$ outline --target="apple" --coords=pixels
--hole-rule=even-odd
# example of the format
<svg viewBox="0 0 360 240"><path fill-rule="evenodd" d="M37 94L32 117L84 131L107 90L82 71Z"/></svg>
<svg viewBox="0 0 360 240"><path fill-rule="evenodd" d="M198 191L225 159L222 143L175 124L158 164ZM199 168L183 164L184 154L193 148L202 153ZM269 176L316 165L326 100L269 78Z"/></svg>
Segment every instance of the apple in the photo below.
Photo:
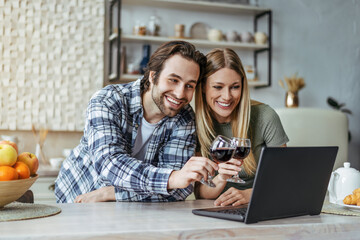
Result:
<svg viewBox="0 0 360 240"><path fill-rule="evenodd" d="M16 151L18 155L18 148L17 144L11 141L6 140L2 140L1 142L0 140L0 144L8 144L12 146Z"/></svg>
<svg viewBox="0 0 360 240"><path fill-rule="evenodd" d="M12 146L8 144L0 144L0 166L13 166L15 163L17 159L17 154L16 149Z"/></svg>
<svg viewBox="0 0 360 240"><path fill-rule="evenodd" d="M17 159L18 162L24 162L29 167L30 171L30 175L34 175L38 169L39 165L39 163L38 159L35 154L28 152L24 152L20 154Z"/></svg>

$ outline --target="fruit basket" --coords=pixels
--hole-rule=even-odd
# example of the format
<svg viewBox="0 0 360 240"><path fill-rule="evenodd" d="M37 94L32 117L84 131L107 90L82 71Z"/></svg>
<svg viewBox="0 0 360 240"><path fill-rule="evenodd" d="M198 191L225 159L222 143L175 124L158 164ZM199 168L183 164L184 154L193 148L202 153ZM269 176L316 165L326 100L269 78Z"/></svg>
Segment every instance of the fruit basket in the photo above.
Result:
<svg viewBox="0 0 360 240"><path fill-rule="evenodd" d="M26 179L22 179L7 181L0 181L0 209L4 207L6 205L10 203L11 203L19 198L31 187L38 177L37 173L36 175Z"/></svg>
<svg viewBox="0 0 360 240"><path fill-rule="evenodd" d="M31 178L6 181L0 181L0 209L4 207L6 205L16 200L22 196L32 185L36 180L37 180L38 176L36 173L36 175L29 177Z"/></svg>
<svg viewBox="0 0 360 240"><path fill-rule="evenodd" d="M35 155L29 152L24 152L19 154L17 143L6 140L0 140L0 209L6 205L20 198L31 186L35 182L38 177L36 173L39 165L39 161Z"/></svg>

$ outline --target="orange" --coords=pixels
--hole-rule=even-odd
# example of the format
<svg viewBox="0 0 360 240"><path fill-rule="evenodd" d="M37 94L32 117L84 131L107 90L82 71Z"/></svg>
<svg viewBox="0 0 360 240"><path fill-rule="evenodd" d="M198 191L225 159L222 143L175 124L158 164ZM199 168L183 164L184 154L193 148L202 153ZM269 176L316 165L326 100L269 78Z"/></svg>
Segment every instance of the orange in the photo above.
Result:
<svg viewBox="0 0 360 240"><path fill-rule="evenodd" d="M14 180L18 179L18 174L15 168L8 166L0 166L0 181L5 181Z"/></svg>
<svg viewBox="0 0 360 240"><path fill-rule="evenodd" d="M25 179L30 177L30 170L26 163L20 162L16 162L14 166L12 167L16 170L18 174L18 178L21 179Z"/></svg>

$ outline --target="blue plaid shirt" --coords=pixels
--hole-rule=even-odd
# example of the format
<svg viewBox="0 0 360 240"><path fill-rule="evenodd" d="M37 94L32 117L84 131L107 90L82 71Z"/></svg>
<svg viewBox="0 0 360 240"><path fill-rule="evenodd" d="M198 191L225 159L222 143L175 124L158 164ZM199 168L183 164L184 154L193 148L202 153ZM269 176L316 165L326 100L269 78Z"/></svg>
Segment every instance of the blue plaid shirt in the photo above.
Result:
<svg viewBox="0 0 360 240"><path fill-rule="evenodd" d="M140 79L134 82L126 84L110 85L97 92L91 99L87 111L87 118L83 136L79 144L64 162L55 183L55 194L58 202L73 202L76 196L107 186L115 186L115 196L117 201L141 201L156 202L184 200L193 190L191 185L184 189L175 189L168 191L167 186L169 177L172 171L181 169L186 162L194 153L196 143L194 113L190 105L186 105L175 117L166 117L161 120L154 131L144 159L131 158L132 150L143 115L143 109L140 90Z"/></svg>

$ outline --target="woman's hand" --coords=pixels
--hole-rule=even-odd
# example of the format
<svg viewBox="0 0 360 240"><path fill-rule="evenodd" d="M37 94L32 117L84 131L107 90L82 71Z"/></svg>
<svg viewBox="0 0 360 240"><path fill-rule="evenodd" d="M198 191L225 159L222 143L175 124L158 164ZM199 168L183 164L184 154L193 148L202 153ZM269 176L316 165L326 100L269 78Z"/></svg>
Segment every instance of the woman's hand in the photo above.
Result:
<svg viewBox="0 0 360 240"><path fill-rule="evenodd" d="M240 165L241 167L242 163L240 160L234 159L230 159L230 160L224 163L222 163L218 164L219 169L218 172L218 177L220 181L225 181L233 176L238 174L239 171L241 171Z"/></svg>
<svg viewBox="0 0 360 240"><path fill-rule="evenodd" d="M226 206L228 205L237 206L248 203L250 200L251 195L252 193L252 189L240 190L237 189L233 187L232 187L222 194L215 200L214 205L217 206Z"/></svg>
<svg viewBox="0 0 360 240"><path fill-rule="evenodd" d="M116 200L115 197L115 191L113 186L108 186L93 191L88 193L83 194L76 197L75 202L76 203L84 203L101 202L112 201Z"/></svg>

